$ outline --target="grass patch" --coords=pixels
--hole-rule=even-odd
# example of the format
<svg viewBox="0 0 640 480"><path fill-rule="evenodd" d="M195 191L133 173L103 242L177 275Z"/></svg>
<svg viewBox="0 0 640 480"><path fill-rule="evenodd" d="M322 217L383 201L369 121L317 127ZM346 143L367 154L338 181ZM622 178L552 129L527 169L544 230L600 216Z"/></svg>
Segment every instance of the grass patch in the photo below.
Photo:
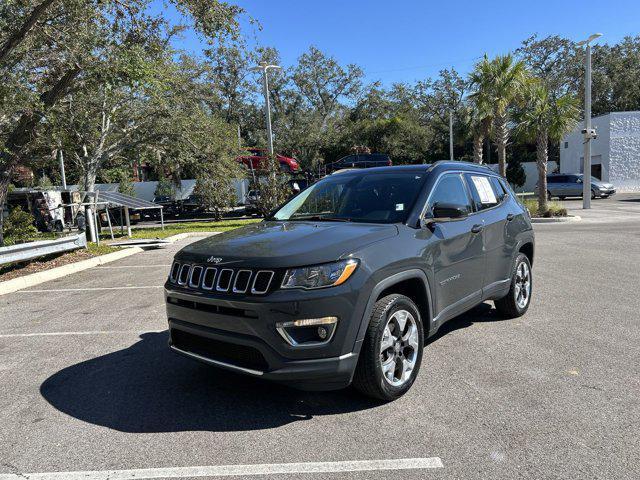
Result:
<svg viewBox="0 0 640 480"><path fill-rule="evenodd" d="M531 198L523 200L523 203L528 210L531 217L541 217L545 218L554 217L567 217L567 210L561 202L557 201L547 201L547 212L538 212L538 203L537 199L531 199Z"/></svg>
<svg viewBox="0 0 640 480"><path fill-rule="evenodd" d="M260 221L260 219L248 219L244 220L229 220L217 221L189 222L165 225L165 229L157 228L132 228L132 238L136 239L155 238L164 238L181 233L209 231L223 232L231 230ZM119 238L126 237L126 233L122 234L119 229L114 228L114 237ZM111 239L108 230L103 229L101 235L101 239Z"/></svg>
<svg viewBox="0 0 640 480"><path fill-rule="evenodd" d="M87 245L86 251L92 256L98 256L107 254L112 253L119 250L119 248L110 246L104 243L100 243L99 245L95 243L89 242Z"/></svg>

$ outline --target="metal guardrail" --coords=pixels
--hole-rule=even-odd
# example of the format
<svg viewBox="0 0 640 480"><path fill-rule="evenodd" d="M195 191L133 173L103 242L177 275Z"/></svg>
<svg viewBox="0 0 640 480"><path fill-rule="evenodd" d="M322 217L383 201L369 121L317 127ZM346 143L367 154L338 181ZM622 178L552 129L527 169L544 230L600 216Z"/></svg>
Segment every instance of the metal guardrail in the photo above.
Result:
<svg viewBox="0 0 640 480"><path fill-rule="evenodd" d="M0 247L0 265L34 259L39 257L73 250L86 247L87 243L85 233L76 235L68 236L53 240L48 240L38 241L4 247Z"/></svg>

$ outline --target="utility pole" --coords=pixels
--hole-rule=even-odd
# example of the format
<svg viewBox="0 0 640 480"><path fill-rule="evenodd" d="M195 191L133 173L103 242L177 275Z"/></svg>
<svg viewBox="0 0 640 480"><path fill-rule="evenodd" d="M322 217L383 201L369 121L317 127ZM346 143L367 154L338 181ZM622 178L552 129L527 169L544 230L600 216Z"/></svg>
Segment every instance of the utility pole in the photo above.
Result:
<svg viewBox="0 0 640 480"><path fill-rule="evenodd" d="M271 68L276 69L281 69L281 67L277 65L270 65L265 62L261 62L258 66L252 68L255 71L262 71L263 81L263 92L265 100L265 109L266 123L268 139L268 150L271 157L274 153L270 111L269 88L268 83L267 71Z"/></svg>
<svg viewBox="0 0 640 480"><path fill-rule="evenodd" d="M449 141L450 159L454 161L453 140L453 121L452 110L449 110Z"/></svg>
<svg viewBox="0 0 640 480"><path fill-rule="evenodd" d="M61 177L62 184L62 188L66 191L67 188L65 170L63 153L62 149L58 149L59 157L59 162Z"/></svg>
<svg viewBox="0 0 640 480"><path fill-rule="evenodd" d="M584 127L583 131L584 139L583 176L583 209L591 209L591 140L596 138L597 135L591 125L591 47L590 42L603 35L599 33L590 35L587 39L577 43L577 46L586 45L585 58L585 98Z"/></svg>

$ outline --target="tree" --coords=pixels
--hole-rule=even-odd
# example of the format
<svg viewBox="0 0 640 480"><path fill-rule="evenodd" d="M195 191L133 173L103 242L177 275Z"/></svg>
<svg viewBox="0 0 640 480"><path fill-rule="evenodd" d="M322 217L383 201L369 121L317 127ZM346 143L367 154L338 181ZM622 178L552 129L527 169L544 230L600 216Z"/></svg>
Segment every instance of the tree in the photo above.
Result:
<svg viewBox="0 0 640 480"><path fill-rule="evenodd" d="M118 177L118 191L119 193L133 197L136 197L136 191L129 172L126 170L121 170Z"/></svg>
<svg viewBox="0 0 640 480"><path fill-rule="evenodd" d="M508 182L512 185L516 187L520 187L524 185L526 181L526 173L519 159L513 159L507 164L506 174L506 178Z"/></svg>
<svg viewBox="0 0 640 480"><path fill-rule="evenodd" d="M546 213L548 209L547 202L547 179L548 145L550 139L554 142L559 142L562 137L574 128L579 117L578 101L573 96L566 94L556 99L551 96L544 84L538 81L530 83L526 92L526 102L519 115L517 133L523 138L536 141L536 161L538 173L538 209L540 214Z"/></svg>
<svg viewBox="0 0 640 480"><path fill-rule="evenodd" d="M256 204L256 208L261 215L265 216L285 201L290 194L290 189L287 183L287 178L279 170L279 164L277 160L274 156L270 156L267 162L267 169L251 184L251 188L259 192Z"/></svg>
<svg viewBox="0 0 640 480"><path fill-rule="evenodd" d="M492 61L486 55L476 66L470 77L470 81L475 87L475 95L485 97L493 107L493 136L498 149L499 165L499 171L502 176L506 176L506 148L509 142L509 109L521 95L527 81L527 72L523 62L514 60L513 55L497 55Z"/></svg>
<svg viewBox="0 0 640 480"><path fill-rule="evenodd" d="M134 73L136 61L147 58L145 40L158 35L166 26L161 14L154 16L147 13L150 0L88 2L84 0L25 0L18 2L5 2L0 5L0 143L0 212L6 199L7 189L13 169L26 162L41 132L50 122L51 112L72 91L78 96L91 94L91 83L109 89L112 80L128 73L139 75L140 71ZM237 16L242 12L241 8L222 2L206 0L172 0L179 11L193 19L193 26L211 44L220 37L235 36L238 29ZM114 75L114 71L102 68L105 64L118 65L120 75ZM89 171L86 183L91 184ZM0 227L0 245L3 231Z"/></svg>

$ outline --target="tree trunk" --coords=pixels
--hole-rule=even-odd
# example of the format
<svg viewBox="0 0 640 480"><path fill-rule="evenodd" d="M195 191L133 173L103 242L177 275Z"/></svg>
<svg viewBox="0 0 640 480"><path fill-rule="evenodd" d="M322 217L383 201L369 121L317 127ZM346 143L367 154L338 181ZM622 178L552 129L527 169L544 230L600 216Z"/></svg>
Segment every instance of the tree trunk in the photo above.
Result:
<svg viewBox="0 0 640 480"><path fill-rule="evenodd" d="M44 0L42 3L35 7L29 16L25 20L21 27L10 36L0 48L0 64L2 64L11 51L22 42L36 23L49 7L55 0Z"/></svg>
<svg viewBox="0 0 640 480"><path fill-rule="evenodd" d="M8 188L10 181L10 171L2 172L2 174L0 177L0 246L4 246L4 237L3 233L4 221L4 207L6 200L8 192Z"/></svg>
<svg viewBox="0 0 640 480"><path fill-rule="evenodd" d="M543 215L548 211L547 196L547 176L548 154L548 136L546 131L543 130L538 133L536 140L536 158L538 174L538 214Z"/></svg>
<svg viewBox="0 0 640 480"><path fill-rule="evenodd" d="M2 214L6 200L12 171L21 161L26 147L35 134L37 128L44 115L44 111L29 111L23 113L18 120L15 127L7 137L3 150L0 154L0 245L3 244L2 227L3 223ZM69 71L55 83L51 89L42 93L40 97L42 104L43 110L50 108L65 94L73 81L80 72L80 68L76 65L73 69Z"/></svg>
<svg viewBox="0 0 640 480"><path fill-rule="evenodd" d="M494 132L496 144L498 152L499 170L500 175L506 178L506 147L508 143L509 132L508 131L506 115L495 115Z"/></svg>
<svg viewBox="0 0 640 480"><path fill-rule="evenodd" d="M473 155L474 163L481 164L483 163L483 146L484 138L480 133L475 133L473 141Z"/></svg>

